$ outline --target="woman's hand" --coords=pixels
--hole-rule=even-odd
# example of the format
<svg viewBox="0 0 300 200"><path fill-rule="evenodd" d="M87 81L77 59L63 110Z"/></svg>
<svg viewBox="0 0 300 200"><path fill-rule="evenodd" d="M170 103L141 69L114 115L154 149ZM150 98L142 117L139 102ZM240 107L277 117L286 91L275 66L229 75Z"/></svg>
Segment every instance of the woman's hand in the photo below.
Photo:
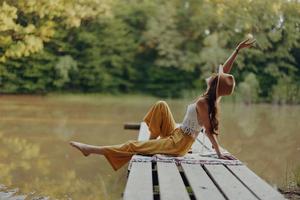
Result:
<svg viewBox="0 0 300 200"><path fill-rule="evenodd" d="M253 45L256 41L256 40L252 38L249 38L239 43L236 49L238 51L241 49L245 48L249 48L253 46Z"/></svg>
<svg viewBox="0 0 300 200"><path fill-rule="evenodd" d="M223 65L223 69L224 73L230 73L232 66L240 49L247 48L249 48L253 46L253 44L257 41L251 37L249 37L249 38L239 43L235 50L234 51L228 59L227 59Z"/></svg>
<svg viewBox="0 0 300 200"><path fill-rule="evenodd" d="M219 159L230 160L236 160L236 158L230 155L219 155L218 157Z"/></svg>

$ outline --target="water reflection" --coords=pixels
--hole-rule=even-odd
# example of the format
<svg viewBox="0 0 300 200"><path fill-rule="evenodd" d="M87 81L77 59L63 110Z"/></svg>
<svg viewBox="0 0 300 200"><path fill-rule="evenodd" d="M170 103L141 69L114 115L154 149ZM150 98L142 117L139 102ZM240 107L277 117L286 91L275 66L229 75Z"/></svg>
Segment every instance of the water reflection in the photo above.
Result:
<svg viewBox="0 0 300 200"><path fill-rule="evenodd" d="M286 186L293 176L293 173L300 164L300 157L298 156L300 152L300 135L298 132L300 127L299 123L300 113L300 106L281 106L283 107L268 105L256 105L248 106L227 104L223 106L223 119L222 117L224 135L221 136L223 145L243 161L248 164L250 168L254 170L258 174L272 184L280 186Z"/></svg>
<svg viewBox="0 0 300 200"><path fill-rule="evenodd" d="M124 122L140 121L147 110L156 99L141 97L132 98L128 97L120 98L90 96L86 97L69 96L59 97L1 96L0 101L0 184L5 184L9 188L0 187L0 198L3 191L7 193L13 188L19 188L19 191L13 191L15 195L27 194L27 199L33 199L41 196L52 199L120 199L126 182L126 167L115 173L103 157L97 156L83 157L78 151L74 151L68 144L68 140L76 140L97 145L121 143L129 139L137 138L137 132L124 131L122 126ZM286 106L280 107L268 105L258 105L248 106L229 104L223 104L222 109L222 126L220 139L223 146L247 164L257 173L271 183L281 186L285 185L291 178L292 172L300 163L299 157L295 156L300 152L299 141L300 137L298 133L299 128L300 106ZM180 121L184 115L186 102L182 100L169 100L169 104L176 120Z"/></svg>

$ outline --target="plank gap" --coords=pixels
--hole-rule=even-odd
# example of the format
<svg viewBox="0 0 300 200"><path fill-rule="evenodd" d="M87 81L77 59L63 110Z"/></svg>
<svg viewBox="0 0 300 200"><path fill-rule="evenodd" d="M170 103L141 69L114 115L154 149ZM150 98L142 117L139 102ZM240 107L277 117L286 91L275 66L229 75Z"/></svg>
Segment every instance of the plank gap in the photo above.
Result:
<svg viewBox="0 0 300 200"><path fill-rule="evenodd" d="M124 200L139 199L144 198L142 199L153 200L153 183L151 173L152 175L151 163L149 162L133 162L131 166L131 168L126 186L125 191L123 195ZM144 178L139 178L144 175Z"/></svg>
<svg viewBox="0 0 300 200"><path fill-rule="evenodd" d="M172 162L157 162L157 169L159 182L160 194L160 199L165 200L190 200L190 197L188 193L186 188L179 171L178 170L176 163Z"/></svg>
<svg viewBox="0 0 300 200"><path fill-rule="evenodd" d="M201 164L201 166L204 170L206 173L210 178L220 192L224 197L226 200L230 200L229 199L223 191L219 185L210 173L205 166Z"/></svg>
<svg viewBox="0 0 300 200"><path fill-rule="evenodd" d="M193 189L192 188L187 178L181 165L180 164L178 165L177 166L180 173L180 175L183 181L187 191L189 195L191 200L196 200Z"/></svg>
<svg viewBox="0 0 300 200"><path fill-rule="evenodd" d="M152 172L153 188L153 199L156 200L160 200L159 184L158 179L157 167L157 163L156 162L152 162Z"/></svg>
<svg viewBox="0 0 300 200"><path fill-rule="evenodd" d="M261 198L257 196L253 190L248 187L248 185L247 185L234 173L231 169L226 166L228 165L223 164L225 168L229 171L231 172L229 173L232 173L234 177L236 177L242 184L243 185L255 196L258 200L263 200Z"/></svg>

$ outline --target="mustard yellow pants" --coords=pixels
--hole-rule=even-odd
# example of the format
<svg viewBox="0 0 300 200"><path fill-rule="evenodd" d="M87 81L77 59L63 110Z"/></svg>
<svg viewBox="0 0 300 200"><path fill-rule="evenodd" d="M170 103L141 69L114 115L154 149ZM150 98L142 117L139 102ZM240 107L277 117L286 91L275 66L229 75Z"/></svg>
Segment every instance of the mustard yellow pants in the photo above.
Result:
<svg viewBox="0 0 300 200"><path fill-rule="evenodd" d="M150 132L150 140L144 141L131 140L119 145L106 146L103 151L106 158L112 166L114 170L117 170L127 163L133 155L137 154L144 155L165 154L175 156L183 156L188 152L194 141L193 137L183 133L180 128L176 128L176 124L168 105L165 101L158 101L152 106L146 115L143 120L145 121L149 128ZM156 139L159 135L160 139Z"/></svg>

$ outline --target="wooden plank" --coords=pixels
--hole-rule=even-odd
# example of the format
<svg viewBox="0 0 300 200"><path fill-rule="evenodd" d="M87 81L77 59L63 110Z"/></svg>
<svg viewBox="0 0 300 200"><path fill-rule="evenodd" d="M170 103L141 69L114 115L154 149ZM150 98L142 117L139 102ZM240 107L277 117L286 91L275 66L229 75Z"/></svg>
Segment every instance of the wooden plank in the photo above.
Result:
<svg viewBox="0 0 300 200"><path fill-rule="evenodd" d="M244 166L227 166L237 177L261 199L268 200L281 200L286 199L279 192L271 187L271 186L258 176L246 166L242 165Z"/></svg>
<svg viewBox="0 0 300 200"><path fill-rule="evenodd" d="M214 184L210 178L201 166L202 165L192 164L188 164L182 163L181 165L187 178L189 183L193 190L193 192L196 198L200 200L203 199L224 200L225 198Z"/></svg>
<svg viewBox="0 0 300 200"><path fill-rule="evenodd" d="M203 146L207 149L209 150L213 150L212 145L209 139L205 134L206 133L200 132L197 138L197 141Z"/></svg>
<svg viewBox="0 0 300 200"><path fill-rule="evenodd" d="M198 137L193 144L191 148L192 148L192 152L195 153L206 154L213 153L213 149L208 147L209 146L203 145L202 140L201 138L201 141L199 135Z"/></svg>
<svg viewBox="0 0 300 200"><path fill-rule="evenodd" d="M207 154L216 153L214 149L212 148L212 144L209 139L205 134L205 133L200 132L196 140L193 144L196 152L202 154ZM228 153L228 151L222 147L220 145L220 149L221 153ZM201 144L200 145L200 146L197 145ZM193 149L193 146L192 147Z"/></svg>
<svg viewBox="0 0 300 200"><path fill-rule="evenodd" d="M160 199L163 200L190 200L188 193L186 189L183 181L177 167L175 163L174 163L157 162L158 177L158 181L160 190Z"/></svg>
<svg viewBox="0 0 300 200"><path fill-rule="evenodd" d="M138 139L139 141L143 141L148 140L150 136L150 132L146 123L145 122L141 122L141 124L139 132Z"/></svg>
<svg viewBox="0 0 300 200"><path fill-rule="evenodd" d="M127 182L124 194L124 200L141 200L139 199L148 200L153 200L153 196L152 175L152 171L151 162L133 162L131 168Z"/></svg>
<svg viewBox="0 0 300 200"><path fill-rule="evenodd" d="M205 167L209 172L212 177L222 190L227 197L231 200L241 199L246 200L255 200L259 199L257 198L242 184L241 183L229 170L222 165L204 165Z"/></svg>

